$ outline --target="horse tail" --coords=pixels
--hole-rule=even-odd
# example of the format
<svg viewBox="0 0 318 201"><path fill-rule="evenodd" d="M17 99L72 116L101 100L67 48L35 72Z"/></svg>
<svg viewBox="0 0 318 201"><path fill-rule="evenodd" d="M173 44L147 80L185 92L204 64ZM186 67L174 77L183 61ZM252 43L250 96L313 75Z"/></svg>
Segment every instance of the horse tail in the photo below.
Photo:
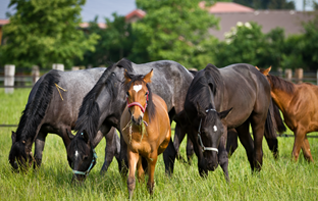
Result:
<svg viewBox="0 0 318 201"><path fill-rule="evenodd" d="M268 110L267 116L265 124L265 138L267 142L269 148L272 152L276 160L278 157L278 144L277 135L275 131L275 121L273 121L273 117L274 113L273 114L274 107L272 99L271 101Z"/></svg>
<svg viewBox="0 0 318 201"><path fill-rule="evenodd" d="M53 92L55 85L59 83L60 76L57 70L52 70L41 77L39 81L35 85L31 91L29 97L28 102L22 114L17 130L17 136L16 141L23 140L27 140L32 139L32 142L36 137L36 132L37 128L40 124L46 113L47 108L51 100Z"/></svg>

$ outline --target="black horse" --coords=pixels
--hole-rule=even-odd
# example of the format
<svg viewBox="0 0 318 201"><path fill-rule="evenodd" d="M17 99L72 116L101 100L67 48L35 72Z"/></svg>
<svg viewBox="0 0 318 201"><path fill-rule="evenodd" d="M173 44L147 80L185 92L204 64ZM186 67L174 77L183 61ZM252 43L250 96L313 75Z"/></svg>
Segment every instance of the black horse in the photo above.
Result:
<svg viewBox="0 0 318 201"><path fill-rule="evenodd" d="M276 138L276 135L269 110L271 100L270 93L270 86L266 79L254 66L247 64L235 64L219 69L209 63L205 69L198 72L194 78L188 90L185 102L184 108L188 118L188 124L184 124L184 129L187 129L189 137L193 143L194 150L198 158L198 165L200 176L208 175L208 170L215 170L219 163L222 168L228 181L228 153L226 149L227 131L229 129L235 128L242 143L246 150L249 162L252 170L260 170L262 165L262 140L265 132L272 138ZM250 125L252 126L254 141L251 137L249 130Z"/></svg>
<svg viewBox="0 0 318 201"><path fill-rule="evenodd" d="M54 133L60 136L63 140L65 147L67 147L73 137L71 131L74 127L77 119L80 106L84 97L93 87L99 78L105 70L105 68L94 68L92 69L67 72L52 70L44 75L36 82L29 95L28 101L22 115L16 132L12 132L12 146L9 155L9 161L14 169L18 169L19 164L27 168L27 160L30 165L35 158L36 163L34 167L41 165L43 151L46 137L48 133ZM111 150L106 150L105 159L106 164L113 159L113 157L119 155L119 143L119 139L114 128L106 135L106 143L114 145L107 147ZM34 159L31 152L33 142L35 142L35 148ZM103 135L101 132L98 132L98 142L102 139Z"/></svg>
<svg viewBox="0 0 318 201"><path fill-rule="evenodd" d="M74 171L74 178L82 182L95 163L92 141L97 141L96 136L98 129L104 130L106 132L113 126L119 130L119 124L120 118L126 104L126 95L123 86L125 68L129 73L138 74L143 74L148 73L152 68L154 72L150 86L153 90L153 92L159 95L166 102L171 120L183 120L179 115L183 109L186 94L192 80L193 76L187 69L177 62L165 60L152 62L143 64L135 64L127 59L123 59L107 68L94 87L85 97L83 101L75 128L78 132L68 147L67 151L69 164ZM171 140L164 154L164 160L166 164L166 172L173 171L173 165L176 153ZM125 170L124 166L127 165L127 146L121 137L121 143L120 160L125 163L119 163L120 170ZM103 166L102 173L108 169ZM179 128L181 124L177 123L176 127Z"/></svg>

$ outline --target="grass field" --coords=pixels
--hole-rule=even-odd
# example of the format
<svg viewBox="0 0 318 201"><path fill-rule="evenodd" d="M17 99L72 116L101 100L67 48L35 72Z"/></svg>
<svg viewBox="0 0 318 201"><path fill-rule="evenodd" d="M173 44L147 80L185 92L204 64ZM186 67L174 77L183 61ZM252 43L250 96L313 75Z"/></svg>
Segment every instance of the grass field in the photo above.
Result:
<svg viewBox="0 0 318 201"><path fill-rule="evenodd" d="M173 177L165 177L162 156L159 157L155 173L155 184L153 200L270 200L318 200L318 164L307 164L302 155L297 163L291 161L291 154L294 138L279 138L279 146L280 156L278 160L274 160L265 142L263 147L264 153L262 172L252 175L245 151L241 144L238 149L229 160L229 175L232 182L228 183L224 180L223 172L219 166L215 172L209 172L209 176L205 180L198 175L196 156L192 165L184 164L177 160ZM126 200L128 195L126 179L121 177L118 171L117 161L115 159L106 174L102 176L99 173L103 163L104 157L105 139L97 146L96 151L98 156L97 163L83 185L71 185L72 172L67 162L66 151L60 138L55 135L48 135L43 155L43 164L39 170L35 171L31 169L28 173L22 174L12 173L8 160L8 156L11 145L11 131L17 128L0 128L0 200ZM18 124L21 113L26 103L30 89L15 89L15 93L10 95L4 94L4 90L0 88L0 124ZM146 200L151 198L147 191L146 183L137 183L133 200ZM309 140L314 160L318 161L318 139L309 138ZM185 156L185 143L183 142L181 150L183 156Z"/></svg>

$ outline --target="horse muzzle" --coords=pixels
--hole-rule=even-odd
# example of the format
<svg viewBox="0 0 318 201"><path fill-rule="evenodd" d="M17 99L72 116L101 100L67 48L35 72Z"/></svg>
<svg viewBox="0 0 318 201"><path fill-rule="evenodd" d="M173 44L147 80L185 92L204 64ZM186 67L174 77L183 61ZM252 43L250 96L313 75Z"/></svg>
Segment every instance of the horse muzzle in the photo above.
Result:
<svg viewBox="0 0 318 201"><path fill-rule="evenodd" d="M141 126L139 125L141 125L143 121L142 122L143 118L142 116L138 116L137 118L133 116L132 115L131 119L133 123L133 124Z"/></svg>

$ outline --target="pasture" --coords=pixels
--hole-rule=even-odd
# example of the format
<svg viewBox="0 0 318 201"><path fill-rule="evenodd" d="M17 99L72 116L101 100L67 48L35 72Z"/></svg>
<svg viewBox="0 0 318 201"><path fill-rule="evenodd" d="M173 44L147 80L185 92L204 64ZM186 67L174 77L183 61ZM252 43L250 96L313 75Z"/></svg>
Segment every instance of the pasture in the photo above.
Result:
<svg viewBox="0 0 318 201"><path fill-rule="evenodd" d="M196 157L193 157L193 164L189 165L176 161L173 176L169 177L164 174L164 165L162 155L158 157L155 174L155 184L153 200L267 200L318 200L318 141L314 138L309 138L313 158L316 163L307 164L301 152L300 160L296 163L291 161L291 154L294 138L279 138L279 159L275 162L264 139L263 142L263 150L264 154L262 171L252 175L245 151L240 143L238 149L229 160L229 176L231 181L229 184L225 181L222 170L219 166L215 172L209 172L209 176L204 179L199 176ZM17 128L2 128L0 130L0 200L123 200L128 198L127 178L122 178L118 171L117 161L114 159L105 176L99 173L104 160L105 139L95 148L98 156L96 165L91 172L83 185L71 185L72 172L67 162L65 149L62 140L56 135L49 135L46 141L41 168L36 171L30 169L28 173L20 174L12 173L8 158L11 145L11 131ZM14 94L5 94L4 89L0 89L0 124L18 124L21 113L25 107L30 89L15 89ZM145 200L150 198L147 188L146 182L142 183L136 183L133 200ZM181 153L185 158L185 140L181 147Z"/></svg>

